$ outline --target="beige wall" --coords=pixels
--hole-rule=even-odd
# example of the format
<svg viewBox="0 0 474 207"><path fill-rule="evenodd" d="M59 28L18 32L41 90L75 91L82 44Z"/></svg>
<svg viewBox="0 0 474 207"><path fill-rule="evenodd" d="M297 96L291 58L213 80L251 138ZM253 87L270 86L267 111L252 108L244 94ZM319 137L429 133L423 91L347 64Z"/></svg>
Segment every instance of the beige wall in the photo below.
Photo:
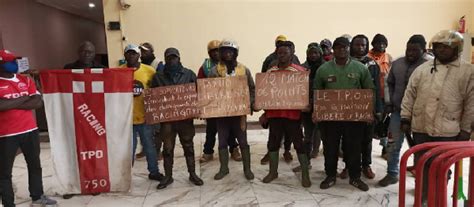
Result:
<svg viewBox="0 0 474 207"><path fill-rule="evenodd" d="M96 44L97 53L107 53L107 49L105 41L104 25L93 21L63 12L54 8L48 7L31 0L0 0L0 31L2 34L3 44L4 48L10 50L18 55L28 57L30 61L31 68L42 69L62 68L65 63L74 61L77 57L77 48L82 41L89 40Z"/></svg>
<svg viewBox="0 0 474 207"><path fill-rule="evenodd" d="M155 45L157 58L163 59L163 51L168 47L175 47L180 50L183 64L196 72L203 60L207 56L206 47L209 40L216 39L230 38L237 41L241 48L238 60L249 67L254 74L260 71L262 62L266 56L274 50L274 38L280 34L286 34L296 45L297 54L301 60L305 61L305 48L308 43L326 38L333 40L338 36L348 33L353 36L360 33L366 34L371 39L377 33L382 33L386 35L389 41L388 52L395 57L403 56L406 42L412 34L423 34L428 40L438 31L444 29L456 29L459 18L463 15L467 16L468 30L474 32L474 0L468 0L130 0L131 7L127 10L120 10L119 0L103 0L105 22L112 21L121 21L123 31L106 31L110 66L117 66L119 59L123 58L123 49L127 43L139 43L148 41ZM256 121L259 116L252 116L249 120ZM122 37L126 37L127 41L122 41Z"/></svg>
<svg viewBox="0 0 474 207"><path fill-rule="evenodd" d="M347 33L353 35L360 33L366 34L370 39L378 32L385 34L389 40L388 52L395 57L403 55L406 41L412 34L421 33L429 40L436 32L442 29L455 29L460 16L467 15L468 31L474 30L474 3L470 0L369 0L362 1L350 0L302 0L242 0L138 0L130 1L132 6L127 10L119 10L118 0L104 0L105 20L122 20L123 31L107 31L107 42L109 54L109 61L111 65L117 64L117 60L122 58L122 49L126 43L137 43L149 41L155 45L158 57L163 60L163 52L166 47L176 47L181 50L183 64L196 71L206 56L206 45L209 40L214 39L230 38L236 40L241 48L238 60L245 64L255 72L259 71L264 58L274 49L274 38L279 34L286 34L296 45L297 54L301 60L305 59L305 47L309 42L318 41L326 37L332 40L339 35ZM121 42L122 34L129 41Z"/></svg>

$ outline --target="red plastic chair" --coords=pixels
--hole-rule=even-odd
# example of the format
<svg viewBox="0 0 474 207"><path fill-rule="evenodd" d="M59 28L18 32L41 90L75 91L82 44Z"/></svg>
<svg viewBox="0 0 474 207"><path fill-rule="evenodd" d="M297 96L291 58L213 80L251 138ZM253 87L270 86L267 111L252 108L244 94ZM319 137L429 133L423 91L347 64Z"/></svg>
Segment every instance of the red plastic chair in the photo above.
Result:
<svg viewBox="0 0 474 207"><path fill-rule="evenodd" d="M465 158L470 157L471 159L470 169L471 169L469 177L470 177L469 184L469 189L474 183L474 179L472 179L472 175L474 163L472 163L474 156L474 152L473 148L462 148L456 154L452 156L448 159L443 162L438 170L438 174L440 175L440 178L437 183L438 187L439 197L438 195L439 200L439 204L443 206L447 206L447 188L446 184L447 180L447 172L452 164L456 163ZM472 191L468 191L468 198L469 202L468 206L474 206L474 196ZM456 196L457 198L457 195L453 195Z"/></svg>
<svg viewBox="0 0 474 207"><path fill-rule="evenodd" d="M463 150L470 149L472 150L474 147L474 143L469 143L459 142L459 144L454 145L440 146L433 149L431 151L437 150L440 151L445 151L440 153L437 157L435 157L431 164L429 171L431 173L429 178L428 185L428 189L430 189L428 192L428 206L436 206L441 204L439 201L439 197L440 196L436 197L436 193L438 192L438 187L441 183L437 183L439 177L443 176L439 170L441 164L451 157ZM457 206L458 182L459 176L458 178L460 167L459 162L456 162L454 176L453 202L453 206ZM443 185L446 186L446 183Z"/></svg>
<svg viewBox="0 0 474 207"><path fill-rule="evenodd" d="M440 145L453 144L458 143L460 142L427 142L429 143L425 143L417 145L408 149L402 156L400 160L400 164L399 193L399 207L405 207L406 183L407 162L409 157L416 152L417 152L430 149L436 147ZM420 174L418 171L416 174Z"/></svg>
<svg viewBox="0 0 474 207"><path fill-rule="evenodd" d="M430 142L417 145L411 148L404 153L401 159L400 164L399 200L399 206L405 206L406 182L406 170L408 158L413 154L420 151L426 151L419 159L416 164L416 168L415 197L415 201L414 206L417 207L422 205L422 196L423 176L424 166L427 160L433 157L435 158L432 163L429 171L435 173L429 177L428 189L432 189L428 193L428 200L432 205L429 206L437 205L436 199L432 200L435 196L437 190L436 185L436 177L438 174L437 167L441 161L458 152L462 148L468 148L472 149L474 146L474 142L468 142L452 141L450 142ZM455 173L455 187L457 187L457 173ZM457 197L453 199L453 203L457 203ZM439 157L438 161L435 163L437 157ZM457 189L455 189L456 197L457 195ZM446 182L444 182L444 187L446 187ZM469 191L470 194L473 191Z"/></svg>

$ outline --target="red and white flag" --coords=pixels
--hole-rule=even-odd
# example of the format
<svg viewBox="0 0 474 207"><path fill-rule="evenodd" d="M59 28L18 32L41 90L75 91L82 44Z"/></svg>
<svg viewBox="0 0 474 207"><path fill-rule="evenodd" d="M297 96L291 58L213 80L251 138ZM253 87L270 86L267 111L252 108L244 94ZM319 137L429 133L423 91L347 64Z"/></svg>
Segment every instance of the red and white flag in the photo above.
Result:
<svg viewBox="0 0 474 207"><path fill-rule="evenodd" d="M72 69L70 70L45 70L40 73L51 147L52 158L59 185L64 189L58 189L58 192L69 194L88 194L102 192L120 192L129 191L131 183L132 149L132 118L133 96L132 92L133 70L129 69Z"/></svg>

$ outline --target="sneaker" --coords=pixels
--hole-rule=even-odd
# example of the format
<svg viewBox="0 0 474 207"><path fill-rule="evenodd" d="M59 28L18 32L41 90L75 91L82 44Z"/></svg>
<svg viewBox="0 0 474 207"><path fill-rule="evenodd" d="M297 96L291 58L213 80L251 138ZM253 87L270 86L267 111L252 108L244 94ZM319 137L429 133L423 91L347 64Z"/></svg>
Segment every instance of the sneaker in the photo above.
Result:
<svg viewBox="0 0 474 207"><path fill-rule="evenodd" d="M350 179L349 184L363 191L368 191L369 189L368 185L363 182L360 178L356 178L358 179Z"/></svg>
<svg viewBox="0 0 474 207"><path fill-rule="evenodd" d="M148 178L151 180L161 181L163 178L164 177L163 174L162 174L158 172L159 173L149 174Z"/></svg>
<svg viewBox="0 0 474 207"><path fill-rule="evenodd" d="M375 177L375 173L372 171L371 167L363 167L362 172L366 178L371 179L373 179Z"/></svg>
<svg viewBox="0 0 474 207"><path fill-rule="evenodd" d="M291 153L289 152L291 151L286 151L283 153L283 157L286 163L287 162L291 162L293 159L293 157Z"/></svg>
<svg viewBox="0 0 474 207"><path fill-rule="evenodd" d="M269 163L269 158L270 160L268 153L266 153L263 158L262 158L260 162L261 162L261 165L265 165Z"/></svg>
<svg viewBox="0 0 474 207"><path fill-rule="evenodd" d="M44 195L42 195L39 200L32 201L31 206L34 207L39 206L37 207L51 206L55 206L57 203L57 201L49 198L50 197L48 197Z"/></svg>
<svg viewBox="0 0 474 207"><path fill-rule="evenodd" d="M396 184L398 182L398 178L395 176L389 175L387 174L384 178L379 181L378 184L380 186L385 187L389 185Z"/></svg>
<svg viewBox="0 0 474 207"><path fill-rule="evenodd" d="M145 157L145 154L143 150L142 151L137 154L136 153L136 157L137 161L139 159L141 159Z"/></svg>
<svg viewBox="0 0 474 207"><path fill-rule="evenodd" d="M319 151L313 150L311 153L310 157L313 158L317 158L319 153Z"/></svg>
<svg viewBox="0 0 474 207"><path fill-rule="evenodd" d="M335 185L336 183L336 177L331 177L329 176L327 177L322 181L320 185L320 189L327 189Z"/></svg>
<svg viewBox="0 0 474 207"><path fill-rule="evenodd" d="M339 175L340 178L342 179L346 179L348 176L348 170L349 169L345 168L343 170Z"/></svg>
<svg viewBox="0 0 474 207"><path fill-rule="evenodd" d="M201 158L199 160L200 163L206 163L213 160L213 154L203 154Z"/></svg>
<svg viewBox="0 0 474 207"><path fill-rule="evenodd" d="M242 161L242 157L240 153L239 148L236 147L231 154L231 158L235 161Z"/></svg>
<svg viewBox="0 0 474 207"><path fill-rule="evenodd" d="M296 173L297 172L301 172L301 166L300 165L296 167L291 170ZM312 169L312 165L308 165L308 169Z"/></svg>

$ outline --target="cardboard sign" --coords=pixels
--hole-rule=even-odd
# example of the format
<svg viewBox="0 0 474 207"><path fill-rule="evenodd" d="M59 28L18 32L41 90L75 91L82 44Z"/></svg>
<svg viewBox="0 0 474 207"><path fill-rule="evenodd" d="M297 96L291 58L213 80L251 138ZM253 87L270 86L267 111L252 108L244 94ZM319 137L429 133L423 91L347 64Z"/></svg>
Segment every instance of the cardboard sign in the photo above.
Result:
<svg viewBox="0 0 474 207"><path fill-rule="evenodd" d="M203 118L226 117L245 115L250 113L250 102L249 89L246 76L234 76L236 77L215 78L197 79L198 97L198 103L201 113L200 117Z"/></svg>
<svg viewBox="0 0 474 207"><path fill-rule="evenodd" d="M347 121L368 122L372 122L374 119L373 115L374 111L374 103L373 90L369 89L343 89L341 90L316 90L314 96L315 103L314 104L313 121Z"/></svg>
<svg viewBox="0 0 474 207"><path fill-rule="evenodd" d="M256 74L256 90L255 109L293 109L300 110L309 108L309 72L272 72L268 73L260 73Z"/></svg>
<svg viewBox="0 0 474 207"><path fill-rule="evenodd" d="M199 116L199 110L197 107L197 99L196 84L194 83L187 84L168 86L146 89L144 94L145 112L146 112L145 117L147 124L152 124L164 122L177 121L195 118Z"/></svg>

